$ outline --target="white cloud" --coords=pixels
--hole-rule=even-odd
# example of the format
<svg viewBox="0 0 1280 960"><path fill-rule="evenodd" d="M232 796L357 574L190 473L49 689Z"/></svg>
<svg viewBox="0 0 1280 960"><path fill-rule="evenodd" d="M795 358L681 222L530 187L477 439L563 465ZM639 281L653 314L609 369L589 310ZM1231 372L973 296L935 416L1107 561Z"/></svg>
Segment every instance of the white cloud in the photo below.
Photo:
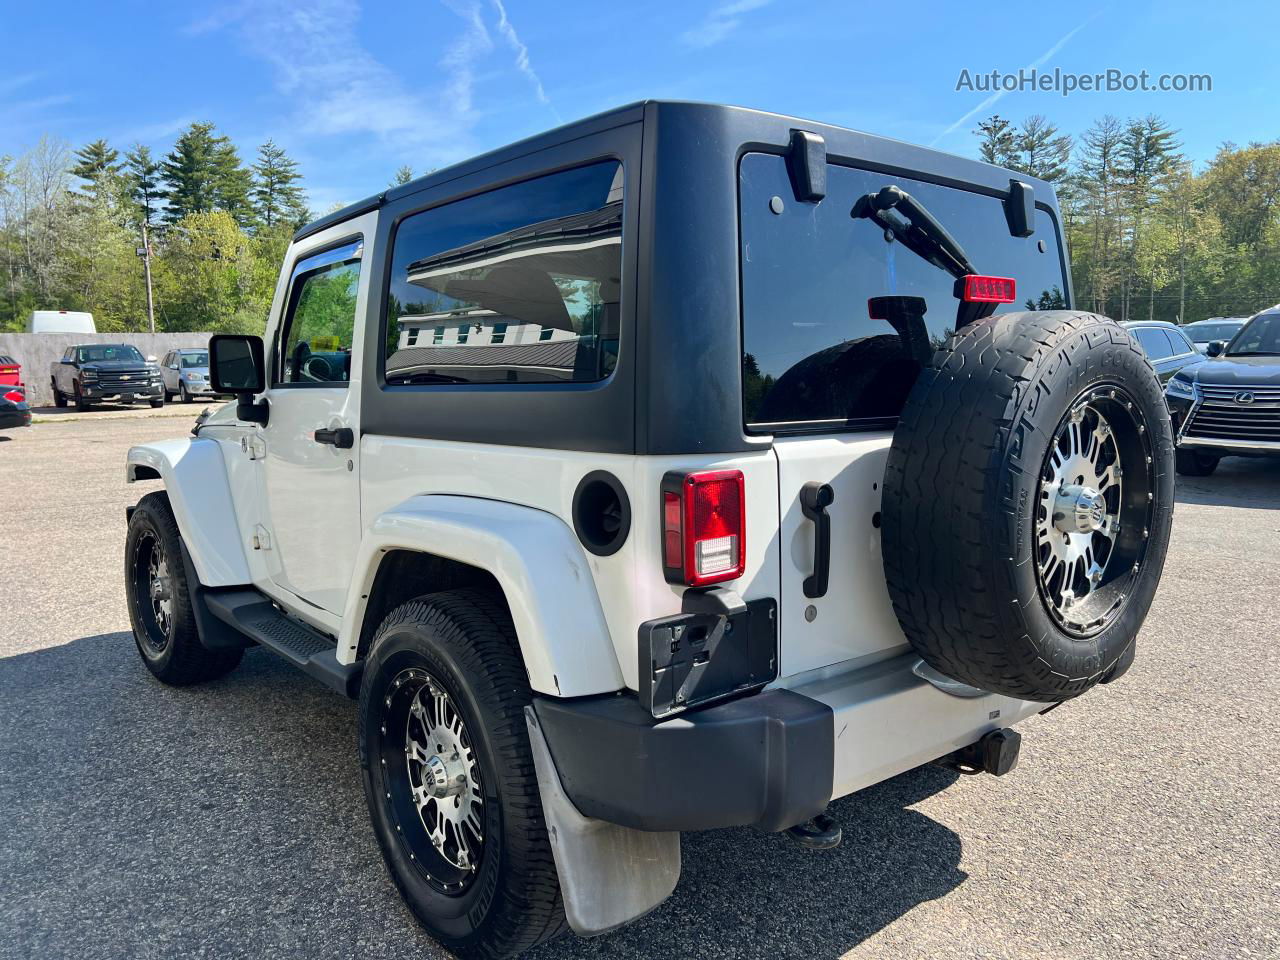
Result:
<svg viewBox="0 0 1280 960"><path fill-rule="evenodd" d="M527 47L521 40L509 19L502 0L492 0L499 17L498 30L516 54L515 67L528 78L532 85L539 102L554 108L546 94L540 77L531 65Z"/></svg>
<svg viewBox="0 0 1280 960"><path fill-rule="evenodd" d="M1008 91L1002 88L988 96L976 106L952 123L930 142L929 146L932 147L967 123L978 114L984 112L1005 96ZM1024 68L1025 72L1045 65L1054 56L1080 31L1100 14L1096 14L1062 37L1038 58Z"/></svg>
<svg viewBox="0 0 1280 960"><path fill-rule="evenodd" d="M714 7L702 21L682 34L681 41L690 47L705 48L721 42L740 25L742 15L767 6L773 0L732 0Z"/></svg>

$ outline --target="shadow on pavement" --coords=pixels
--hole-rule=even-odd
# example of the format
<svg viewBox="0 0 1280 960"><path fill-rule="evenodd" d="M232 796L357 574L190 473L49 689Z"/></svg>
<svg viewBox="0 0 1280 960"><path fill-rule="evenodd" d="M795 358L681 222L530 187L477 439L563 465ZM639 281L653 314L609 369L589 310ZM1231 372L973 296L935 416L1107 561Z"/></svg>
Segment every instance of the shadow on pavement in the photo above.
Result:
<svg viewBox="0 0 1280 960"><path fill-rule="evenodd" d="M1280 509L1280 458L1256 458L1228 457L1221 460L1216 471L1208 477L1177 476L1175 498L1177 503L1242 507L1258 509Z"/></svg>
<svg viewBox="0 0 1280 960"><path fill-rule="evenodd" d="M251 651L237 670L220 681L180 690L154 682L138 660L130 633L112 633L0 659L1 808L6 812L0 842L0 927L15 956L68 957L202 956L429 957L445 955L414 922L388 879L368 823L356 751L355 708L263 651ZM964 881L960 840L952 831L908 807L952 783L954 773L924 767L831 805L846 834L838 850L811 854L782 837L743 829L689 834L683 840L684 874L674 896L649 917L615 934L587 942L566 937L537 951L538 957L633 956L837 957L922 902L941 897Z"/></svg>

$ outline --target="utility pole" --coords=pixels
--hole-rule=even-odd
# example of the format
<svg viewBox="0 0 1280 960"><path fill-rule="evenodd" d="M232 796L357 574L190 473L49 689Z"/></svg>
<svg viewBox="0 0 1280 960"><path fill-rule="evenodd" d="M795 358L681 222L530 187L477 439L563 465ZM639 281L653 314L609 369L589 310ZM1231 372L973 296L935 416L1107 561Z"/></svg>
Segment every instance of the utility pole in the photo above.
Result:
<svg viewBox="0 0 1280 960"><path fill-rule="evenodd" d="M136 251L143 260L145 277L147 304L147 310L150 333L155 334L155 325L151 270L151 249L149 239L148 227L145 217L142 223L142 230L143 246Z"/></svg>

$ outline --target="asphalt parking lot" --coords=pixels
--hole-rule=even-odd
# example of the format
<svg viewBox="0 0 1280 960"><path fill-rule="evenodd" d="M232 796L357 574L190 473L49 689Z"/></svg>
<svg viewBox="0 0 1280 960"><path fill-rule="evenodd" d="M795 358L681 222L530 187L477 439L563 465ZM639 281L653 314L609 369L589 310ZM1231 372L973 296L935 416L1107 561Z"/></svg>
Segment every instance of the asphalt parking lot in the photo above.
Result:
<svg viewBox="0 0 1280 960"><path fill-rule="evenodd" d="M674 896L648 918L614 935L588 942L567 938L538 951L540 957L906 958L923 957L1280 957L1280 549L1280 462L1227 460L1212 478L1180 481L1170 560L1133 669L1124 680L1025 724L1022 765L1007 778L965 777L925 767L832 805L846 839L833 853L807 853L780 836L737 830L684 836L684 875ZM442 954L404 909L379 860L360 789L353 707L264 651L253 651L230 677L199 688L171 690L150 679L133 650L121 583L124 507L156 484L124 484L124 453L130 444L180 434L190 424L170 407L159 416L90 414L0 434L0 737L0 957L430 957Z"/></svg>

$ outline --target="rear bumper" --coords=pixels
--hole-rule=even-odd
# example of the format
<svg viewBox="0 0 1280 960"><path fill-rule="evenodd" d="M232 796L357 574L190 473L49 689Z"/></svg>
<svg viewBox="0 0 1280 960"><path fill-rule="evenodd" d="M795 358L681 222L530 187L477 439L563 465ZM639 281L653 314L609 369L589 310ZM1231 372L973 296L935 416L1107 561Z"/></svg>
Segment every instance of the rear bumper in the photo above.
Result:
<svg viewBox="0 0 1280 960"><path fill-rule="evenodd" d="M22 427L30 425L32 414L28 411L8 411L6 412L0 412L0 430Z"/></svg>
<svg viewBox="0 0 1280 960"><path fill-rule="evenodd" d="M830 801L975 743L989 731L1010 726L1044 709L1046 705L989 694L965 698L945 693L912 671L918 658L907 654L790 689L773 689L657 722L629 693L571 700L536 697L534 707L566 793L584 815L643 830L695 830L748 825L767 831L781 830L821 813Z"/></svg>
<svg viewBox="0 0 1280 960"><path fill-rule="evenodd" d="M831 799L834 751L832 710L824 704L787 690L772 690L656 722L632 695L609 695L569 701L537 696L533 705L565 791L584 815L638 829L654 831L707 829L751 824L769 832L783 829L820 813Z"/></svg>

